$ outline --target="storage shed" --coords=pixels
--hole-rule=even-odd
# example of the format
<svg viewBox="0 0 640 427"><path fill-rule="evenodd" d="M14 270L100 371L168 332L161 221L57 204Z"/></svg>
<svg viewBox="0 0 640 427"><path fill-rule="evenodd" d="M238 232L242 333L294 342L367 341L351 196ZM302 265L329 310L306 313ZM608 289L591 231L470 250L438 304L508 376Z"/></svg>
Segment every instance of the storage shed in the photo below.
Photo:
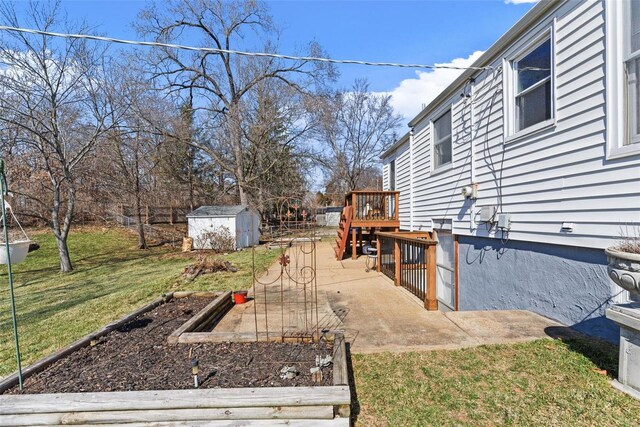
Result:
<svg viewBox="0 0 640 427"><path fill-rule="evenodd" d="M236 205L232 206L202 206L187 215L188 225L188 236L193 239L193 249L212 249L212 246L210 237L214 234L231 237L235 239L235 249L239 249L252 246L259 243L259 227L260 219L258 214L250 211L248 207L244 205Z"/></svg>

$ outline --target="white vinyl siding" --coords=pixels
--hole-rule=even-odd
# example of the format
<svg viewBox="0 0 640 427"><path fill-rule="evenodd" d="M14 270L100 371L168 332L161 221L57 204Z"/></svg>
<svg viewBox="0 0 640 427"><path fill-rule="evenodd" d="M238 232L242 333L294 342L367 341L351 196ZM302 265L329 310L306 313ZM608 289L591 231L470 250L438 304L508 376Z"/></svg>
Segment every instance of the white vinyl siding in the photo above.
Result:
<svg viewBox="0 0 640 427"><path fill-rule="evenodd" d="M396 160L396 190L400 192L399 199L399 211L400 227L404 229L410 229L410 197L411 193L410 188L410 155L409 144L408 142L399 148Z"/></svg>
<svg viewBox="0 0 640 427"><path fill-rule="evenodd" d="M453 234L485 236L500 238L507 237L474 221L483 206L495 206L502 212L511 214L512 224L508 239L515 240L603 248L617 242L622 228L640 226L640 156L628 156L613 160L607 159L607 112L605 66L605 8L612 5L603 1L584 0L563 2L516 39L487 65L493 68L473 75L472 97L460 96L466 88L461 84L449 98L445 98L413 127L413 225L415 230L430 229L432 219L453 219ZM505 143L509 136L505 125L503 60L517 58L534 44L544 41L551 29L554 55L553 85L555 89L554 126ZM443 109L451 105L453 168L439 173L432 173L431 147L434 143L431 122L441 116ZM463 199L459 190L474 181L478 184L478 200ZM562 222L574 223L573 233L561 232ZM406 215L401 206L401 218ZM399 173L401 164L395 163Z"/></svg>
<svg viewBox="0 0 640 427"><path fill-rule="evenodd" d="M627 12L629 17L629 25L625 27L626 33L625 48L626 58L625 65L627 88L627 121L628 137L624 139L623 145L627 145L640 143L640 86L638 79L640 76L640 2L629 0L629 7Z"/></svg>

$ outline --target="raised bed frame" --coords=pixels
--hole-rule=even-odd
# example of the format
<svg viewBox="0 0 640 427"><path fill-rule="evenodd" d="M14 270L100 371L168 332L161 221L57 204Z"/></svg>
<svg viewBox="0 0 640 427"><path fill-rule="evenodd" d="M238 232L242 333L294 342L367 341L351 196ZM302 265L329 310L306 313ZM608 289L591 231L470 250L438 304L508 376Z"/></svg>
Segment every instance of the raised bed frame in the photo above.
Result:
<svg viewBox="0 0 640 427"><path fill-rule="evenodd" d="M345 342L342 333L332 331L324 336L334 342L333 361L333 386L281 387L107 392L6 395L0 395L0 426L64 425L188 426L227 426L231 425L254 426L350 426L350 397ZM199 332L215 324L231 307L231 293L193 292L177 292L164 295L149 304L29 366L23 372L25 378L43 370L58 360L87 345L95 338L105 335L136 317L172 299L190 296L215 297L214 301L175 331L168 337L169 343L189 343L192 339L209 333ZM13 374L0 382L0 393L17 385L17 375ZM241 336L239 340L247 341L249 337Z"/></svg>

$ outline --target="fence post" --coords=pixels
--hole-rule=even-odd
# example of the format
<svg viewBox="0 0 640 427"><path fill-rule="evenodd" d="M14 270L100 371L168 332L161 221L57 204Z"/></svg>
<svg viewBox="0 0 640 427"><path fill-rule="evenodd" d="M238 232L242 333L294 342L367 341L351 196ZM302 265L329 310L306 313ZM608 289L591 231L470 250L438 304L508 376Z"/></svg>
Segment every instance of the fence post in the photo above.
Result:
<svg viewBox="0 0 640 427"><path fill-rule="evenodd" d="M145 224L149 225L149 207L150 206L146 205L145 214Z"/></svg>
<svg viewBox="0 0 640 427"><path fill-rule="evenodd" d="M173 207L174 206L170 205L169 210L169 222L172 226L174 223L174 216Z"/></svg>
<svg viewBox="0 0 640 427"><path fill-rule="evenodd" d="M396 286L400 286L401 270L401 257L400 244L398 239L394 237L394 246L395 268L395 275L394 282Z"/></svg>
<svg viewBox="0 0 640 427"><path fill-rule="evenodd" d="M424 305L425 309L432 311L438 310L438 303L436 295L437 268L436 263L436 244L429 244L427 250L427 282Z"/></svg>

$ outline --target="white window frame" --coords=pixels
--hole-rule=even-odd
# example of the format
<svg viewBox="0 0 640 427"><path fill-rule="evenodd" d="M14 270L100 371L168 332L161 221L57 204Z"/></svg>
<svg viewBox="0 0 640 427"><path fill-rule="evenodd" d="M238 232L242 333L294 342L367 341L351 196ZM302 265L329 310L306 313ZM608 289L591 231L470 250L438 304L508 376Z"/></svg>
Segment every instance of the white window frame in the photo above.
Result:
<svg viewBox="0 0 640 427"><path fill-rule="evenodd" d="M434 174L448 170L452 168L454 163L453 146L453 105L448 105L437 112L430 121L431 159L431 173ZM435 154L436 138L435 122L442 118L446 113L450 113L451 117L451 132L450 136L451 142L451 162L436 166L435 160L436 158Z"/></svg>
<svg viewBox="0 0 640 427"><path fill-rule="evenodd" d="M629 108L635 100L633 96L629 99L627 89L626 63L635 58L640 59L640 52L628 54L630 40L629 36L631 15L629 0L605 2L605 13L607 37L606 54L606 90L607 96L606 103L607 137L606 158L610 160L640 154L640 134L634 137L630 135L638 116L632 113Z"/></svg>
<svg viewBox="0 0 640 427"><path fill-rule="evenodd" d="M504 105L504 114L505 118L504 125L505 143L546 130L555 126L556 122L556 89L555 28L555 19L553 24L535 37L528 41L524 47L519 50L517 54L503 60L503 70L505 70L503 81ZM526 56L546 41L550 41L551 69L549 78L551 83L551 118L520 130L517 130L516 116L516 96L534 89L547 82L546 79L526 89L519 94L517 90L517 73L516 64Z"/></svg>

